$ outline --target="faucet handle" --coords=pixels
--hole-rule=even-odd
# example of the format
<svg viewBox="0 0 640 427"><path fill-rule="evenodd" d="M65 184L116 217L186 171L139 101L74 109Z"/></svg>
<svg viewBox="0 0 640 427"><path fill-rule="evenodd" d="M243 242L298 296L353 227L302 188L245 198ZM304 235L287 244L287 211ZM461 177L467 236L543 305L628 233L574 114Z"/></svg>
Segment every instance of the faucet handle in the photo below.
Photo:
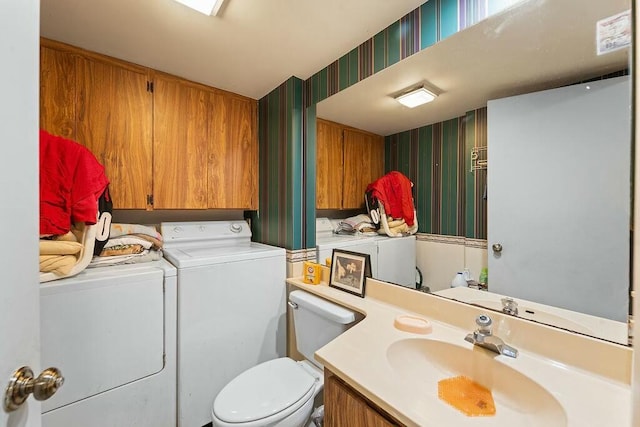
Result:
<svg viewBox="0 0 640 427"><path fill-rule="evenodd" d="M478 326L478 330L483 333L490 334L491 334L491 330L492 320L489 316L485 314L480 314L476 319L476 325Z"/></svg>

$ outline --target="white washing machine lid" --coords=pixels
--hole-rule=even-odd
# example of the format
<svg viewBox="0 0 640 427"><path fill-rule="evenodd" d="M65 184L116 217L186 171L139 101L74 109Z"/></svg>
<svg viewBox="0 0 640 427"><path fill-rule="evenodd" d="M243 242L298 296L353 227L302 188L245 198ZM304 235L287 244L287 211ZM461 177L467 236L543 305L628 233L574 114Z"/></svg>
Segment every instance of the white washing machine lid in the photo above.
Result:
<svg viewBox="0 0 640 427"><path fill-rule="evenodd" d="M213 410L216 417L225 422L232 423L246 423L270 417L282 412L292 413L304 404L313 393L315 379L293 360L285 357L271 360L260 364L242 373L223 388L214 401Z"/></svg>
<svg viewBox="0 0 640 427"><path fill-rule="evenodd" d="M285 257L286 251L282 248L277 247L254 242L246 242L229 246L209 246L205 244L201 246L176 246L169 248L163 250L164 256L174 265L179 268L194 267L199 266L258 259L278 256Z"/></svg>

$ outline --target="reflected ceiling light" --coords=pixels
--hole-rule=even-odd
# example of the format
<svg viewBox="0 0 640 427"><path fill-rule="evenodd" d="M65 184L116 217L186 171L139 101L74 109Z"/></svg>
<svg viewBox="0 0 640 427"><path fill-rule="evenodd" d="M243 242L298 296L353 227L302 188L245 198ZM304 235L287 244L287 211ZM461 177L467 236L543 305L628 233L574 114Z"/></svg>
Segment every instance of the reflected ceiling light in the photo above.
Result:
<svg viewBox="0 0 640 427"><path fill-rule="evenodd" d="M420 87L409 92L395 97L398 102L410 108L413 108L420 105L433 101L437 95L431 92L423 87Z"/></svg>
<svg viewBox="0 0 640 427"><path fill-rule="evenodd" d="M215 16L217 15L224 1L225 0L175 0L175 1L206 15Z"/></svg>

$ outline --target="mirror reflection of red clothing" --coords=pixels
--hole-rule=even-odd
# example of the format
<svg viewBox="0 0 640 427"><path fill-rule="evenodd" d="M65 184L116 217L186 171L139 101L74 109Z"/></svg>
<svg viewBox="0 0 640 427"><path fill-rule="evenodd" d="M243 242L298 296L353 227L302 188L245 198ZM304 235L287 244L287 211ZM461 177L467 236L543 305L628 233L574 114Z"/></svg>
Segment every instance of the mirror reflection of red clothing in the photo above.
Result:
<svg viewBox="0 0 640 427"><path fill-rule="evenodd" d="M98 199L110 182L104 172L104 168L87 148L76 142L58 136L54 136L41 129L40 134L40 235L59 234L66 234L70 229L72 223L81 222L88 224L95 224L97 220L98 208Z"/></svg>
<svg viewBox="0 0 640 427"><path fill-rule="evenodd" d="M378 200L378 202L383 204L386 214L391 216L396 219L403 218L409 227L413 226L414 222L414 205L411 191L413 184L406 176L397 171L392 171L373 182L368 185L366 191L372 191L372 195Z"/></svg>

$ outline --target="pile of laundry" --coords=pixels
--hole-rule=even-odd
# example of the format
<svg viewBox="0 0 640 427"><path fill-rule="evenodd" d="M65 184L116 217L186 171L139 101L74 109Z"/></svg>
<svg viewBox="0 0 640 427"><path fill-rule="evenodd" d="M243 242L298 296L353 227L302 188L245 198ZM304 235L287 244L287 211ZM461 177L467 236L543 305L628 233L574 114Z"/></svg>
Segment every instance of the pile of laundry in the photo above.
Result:
<svg viewBox="0 0 640 427"><path fill-rule="evenodd" d="M379 233L394 237L417 233L418 223L412 195L413 183L404 175L397 171L392 171L368 185L365 194L365 200L370 217L379 228Z"/></svg>
<svg viewBox="0 0 640 427"><path fill-rule="evenodd" d="M105 174L104 168L87 148L77 142L61 137L52 135L41 129L39 137L39 179L40 189L39 200L40 222L40 263L41 281L53 280L76 273L84 269L93 251L95 239L95 227L98 217L98 200L106 194L108 198L108 187L109 181Z"/></svg>
<svg viewBox="0 0 640 427"><path fill-rule="evenodd" d="M358 215L341 220L334 231L337 234L356 234L358 233L366 235L377 235L377 226L372 221L368 214L360 214Z"/></svg>
<svg viewBox="0 0 640 427"><path fill-rule="evenodd" d="M154 261L162 258L163 237L154 226L134 224L111 223L110 228L109 237L100 252L89 263L88 267L95 267L146 262Z"/></svg>

